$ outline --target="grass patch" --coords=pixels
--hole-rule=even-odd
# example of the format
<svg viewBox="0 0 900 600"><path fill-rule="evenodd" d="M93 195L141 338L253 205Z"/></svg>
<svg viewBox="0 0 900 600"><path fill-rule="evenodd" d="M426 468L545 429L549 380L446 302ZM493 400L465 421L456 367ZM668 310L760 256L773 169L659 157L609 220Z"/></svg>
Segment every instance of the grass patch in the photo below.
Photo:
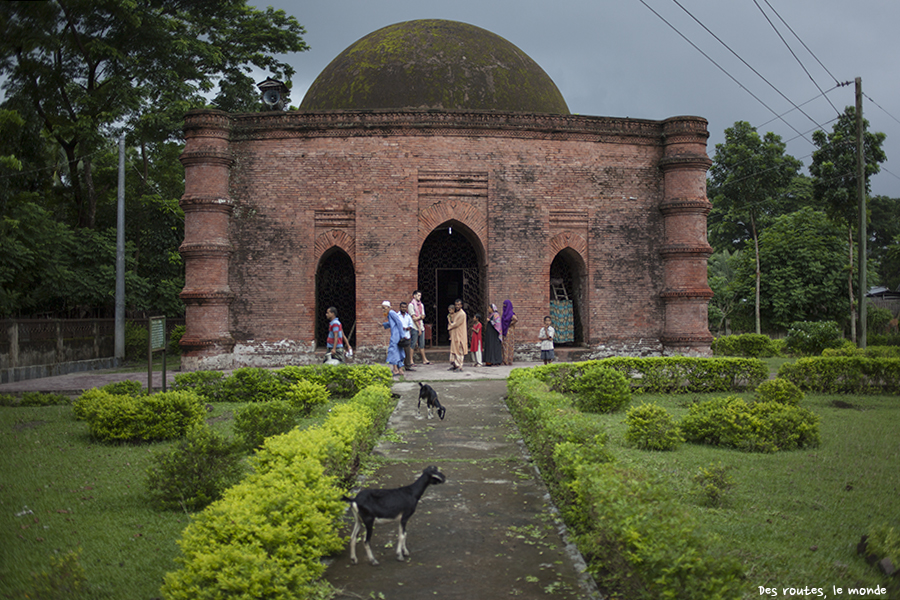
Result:
<svg viewBox="0 0 900 600"><path fill-rule="evenodd" d="M180 553L176 543L190 518L184 512L160 512L150 508L145 487L145 474L154 451L169 448L174 442L143 444L100 444L90 440L87 423L75 420L70 406L0 407L0 598L35 597L35 592L42 590L42 597L81 599L159 598L164 573L175 570L174 558ZM211 403L205 419L213 429L232 437L233 412L244 403ZM74 592L69 586L62 595L47 596L47 589L62 589L58 581L71 579L71 572L83 575L83 584ZM298 425L304 428L323 422L334 403L318 407Z"/></svg>
<svg viewBox="0 0 900 600"><path fill-rule="evenodd" d="M856 552L856 543L876 522L896 520L900 514L900 447L897 434L900 429L900 403L896 396L843 396L810 394L799 404L820 415L821 444L818 448L763 454L685 443L675 452L650 452L632 448L625 440L626 422L622 413L592 416L605 422L609 432L608 448L621 464L641 468L671 491L722 541L716 552L738 556L744 562L747 578L747 598L759 597L758 587L820 587L830 594L832 585L842 588L888 584L875 567L869 566ZM721 465L734 484L725 491L725 501L715 508L704 502L695 479L702 469L709 469L711 465ZM664 406L677 420L687 413L689 403L711 399L722 394L699 394L691 396L645 395L640 400Z"/></svg>

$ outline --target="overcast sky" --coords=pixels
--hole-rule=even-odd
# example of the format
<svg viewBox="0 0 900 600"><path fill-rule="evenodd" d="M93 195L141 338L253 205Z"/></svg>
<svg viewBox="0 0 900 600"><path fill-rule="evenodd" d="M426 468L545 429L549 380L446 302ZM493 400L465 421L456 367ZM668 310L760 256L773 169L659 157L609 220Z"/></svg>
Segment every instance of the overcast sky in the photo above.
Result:
<svg viewBox="0 0 900 600"><path fill-rule="evenodd" d="M439 2L430 0L263 0L255 3L258 7L274 6L296 17L308 32L304 37L311 50L286 57L295 70L291 102L298 106L310 84L329 62L352 43L383 26L414 19L439 18L465 22L489 30L519 47L542 67L557 85L573 114L658 119L682 115L699 115L709 120L709 154L711 158L726 129L738 121L747 121L762 133L772 131L787 141L787 152L808 164L813 150L811 131L820 128L829 133L838 112L855 103L853 80L860 76L865 96L863 110L872 130L888 135L884 146L888 159L872 182L872 193L900 198L900 0L456 0ZM851 85L834 89L836 84L850 81Z"/></svg>

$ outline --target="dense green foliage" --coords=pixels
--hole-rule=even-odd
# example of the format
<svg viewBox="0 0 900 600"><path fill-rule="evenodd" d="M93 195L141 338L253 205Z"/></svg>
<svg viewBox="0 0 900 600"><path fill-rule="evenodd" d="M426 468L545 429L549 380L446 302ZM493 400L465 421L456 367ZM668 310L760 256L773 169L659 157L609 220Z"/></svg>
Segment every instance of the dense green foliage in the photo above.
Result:
<svg viewBox="0 0 900 600"><path fill-rule="evenodd" d="M569 385L574 393L576 407L583 412L593 412L597 413L614 412L621 409L631 401L631 389L625 377L622 373L606 368L602 363L592 363L585 366L580 376L569 380Z"/></svg>
<svg viewBox="0 0 900 600"><path fill-rule="evenodd" d="M251 451L261 447L266 438L289 432L296 424L300 413L289 401L275 399L264 402L257 402L249 403L234 412L234 428L236 437L242 444L245 449Z"/></svg>
<svg viewBox="0 0 900 600"><path fill-rule="evenodd" d="M779 355L777 344L769 336L758 334L748 333L746 334L723 336L715 339L712 344L712 352L718 356L732 356L758 358L767 358Z"/></svg>
<svg viewBox="0 0 900 600"><path fill-rule="evenodd" d="M173 389L191 389L210 402L264 402L270 399L289 397L297 404L302 396L304 405L312 406L325 400L321 386L334 398L350 398L367 386L376 385L389 386L391 381L390 370L380 365L340 365L288 366L280 369L246 368L237 369L227 376L217 371L201 371L177 374ZM299 388L294 385L306 381ZM311 383L320 387L310 387Z"/></svg>
<svg viewBox="0 0 900 600"><path fill-rule="evenodd" d="M652 403L643 403L629 409L626 413L626 424L625 441L635 447L646 450L675 450L684 440L679 426L670 413L664 408Z"/></svg>
<svg viewBox="0 0 900 600"><path fill-rule="evenodd" d="M690 442L730 447L745 451L768 452L818 446L820 439L817 416L807 409L777 402L746 402L742 397L731 396L724 398L719 398L691 405L689 413L681 421L680 425L686 439Z"/></svg>
<svg viewBox="0 0 900 600"><path fill-rule="evenodd" d="M826 349L839 347L844 343L837 322L833 321L812 322L796 321L790 324L785 343L785 349L793 355L819 355Z"/></svg>
<svg viewBox="0 0 900 600"><path fill-rule="evenodd" d="M199 396L189 391L175 391L151 395L133 396L125 394L119 395L96 389L83 393L73 405L76 418L85 420L88 424L92 437L104 442L129 441L147 441L173 439L184 436L188 430L203 423L206 412Z"/></svg>
<svg viewBox="0 0 900 600"><path fill-rule="evenodd" d="M193 512L204 508L213 501L221 497L225 490L238 483L245 474L243 463L244 455L240 445L203 425L189 430L184 438L167 450L154 452L152 464L147 471L146 486L150 502L157 509Z"/></svg>
<svg viewBox="0 0 900 600"><path fill-rule="evenodd" d="M653 357L647 358L613 357L596 361L587 361L571 363L555 363L534 368L534 376L561 391L573 392L586 371L597 366L618 371L624 375L633 393L687 393L740 390L748 387L754 388L769 375L764 363L758 359L736 358Z"/></svg>
<svg viewBox="0 0 900 600"><path fill-rule="evenodd" d="M773 402L790 405L798 405L804 397L804 393L793 383L777 376L776 378L762 382L757 388L755 394L755 398L757 402Z"/></svg>
<svg viewBox="0 0 900 600"><path fill-rule="evenodd" d="M512 371L508 381L508 404L569 526L575 533L576 544L588 560L588 569L604 588L613 589L630 598L675 598L691 600L734 599L740 596L742 569L736 559L714 555L709 551L710 541L699 525L664 487L653 483L642 473L612 464L610 454L605 450L606 434L589 416L573 409L571 401L534 377L541 367Z"/></svg>
<svg viewBox="0 0 900 600"><path fill-rule="evenodd" d="M394 404L388 388L370 387L358 393L350 402L334 409L321 426L269 438L254 459L254 471L240 483L226 491L224 497L197 514L185 530L179 545L183 554L178 560L181 568L166 575L162 593L167 600L198 600L218 598L268 598L307 597L313 583L326 569L321 557L337 552L343 544L336 530L345 505L340 499L360 453L368 452L383 428Z"/></svg>
<svg viewBox="0 0 900 600"><path fill-rule="evenodd" d="M0 406L37 406L68 405L73 401L67 395L53 393L31 392L23 392L20 397L10 394L0 394Z"/></svg>
<svg viewBox="0 0 900 600"><path fill-rule="evenodd" d="M793 363L784 364L779 368L778 376L792 382L802 390L809 391L845 394L867 394L900 393L900 358L868 358L860 356L838 357L812 357L802 358Z"/></svg>

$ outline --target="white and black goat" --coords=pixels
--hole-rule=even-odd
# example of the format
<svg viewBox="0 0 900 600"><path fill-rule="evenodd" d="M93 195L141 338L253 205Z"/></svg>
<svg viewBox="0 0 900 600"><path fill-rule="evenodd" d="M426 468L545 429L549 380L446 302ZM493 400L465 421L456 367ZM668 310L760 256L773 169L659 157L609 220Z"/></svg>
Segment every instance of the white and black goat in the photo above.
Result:
<svg viewBox="0 0 900 600"><path fill-rule="evenodd" d="M415 511L419 500L429 485L443 483L446 479L436 466L428 466L414 483L403 487L391 489L363 489L353 498L346 497L342 498L349 503L355 519L350 541L350 554L352 563L357 565L356 547L358 536L364 524L366 533L364 544L368 559L373 566L378 564L370 548L373 526L375 522L392 521L398 523L397 560L402 561L409 555L406 545L406 524Z"/></svg>

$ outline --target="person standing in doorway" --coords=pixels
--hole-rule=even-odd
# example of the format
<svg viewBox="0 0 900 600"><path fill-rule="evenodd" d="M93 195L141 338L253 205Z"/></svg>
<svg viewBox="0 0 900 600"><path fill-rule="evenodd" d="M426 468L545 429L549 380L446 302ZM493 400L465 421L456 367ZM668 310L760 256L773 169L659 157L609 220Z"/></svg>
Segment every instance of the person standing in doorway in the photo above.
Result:
<svg viewBox="0 0 900 600"><path fill-rule="evenodd" d="M502 350L501 317L496 305L491 303L488 315L483 331L484 354L483 361L486 366L496 366L502 364Z"/></svg>
<svg viewBox="0 0 900 600"><path fill-rule="evenodd" d="M417 290L413 293L409 306L409 313L412 317L416 329L412 330L411 350L418 348L420 353L421 363L427 365L431 364L425 353L425 326L424 322L425 314L424 306L421 301L422 295L421 291ZM413 352L412 361L412 366L415 366Z"/></svg>
<svg viewBox="0 0 900 600"><path fill-rule="evenodd" d="M349 340L345 339L341 323L338 318L336 307L328 307L326 310L326 318L329 322L326 343L327 355L343 363L345 355L345 351L350 350Z"/></svg>
<svg viewBox="0 0 900 600"><path fill-rule="evenodd" d="M477 313L473 317L472 333L471 337L470 350L473 354L474 362L475 366L483 366L482 361L482 351L483 347L482 342L482 330L481 315Z"/></svg>
<svg viewBox="0 0 900 600"><path fill-rule="evenodd" d="M451 366L449 370L456 371L461 370L465 356L468 352L467 333L467 319L466 314L462 307L462 301L458 298L450 308L448 328L451 343L450 352L450 362Z"/></svg>
<svg viewBox="0 0 900 600"><path fill-rule="evenodd" d="M555 333L555 331L552 325L552 320L550 316L544 316L544 325L540 330L539 334L541 357L545 365L546 365L554 361L554 344L553 340Z"/></svg>

